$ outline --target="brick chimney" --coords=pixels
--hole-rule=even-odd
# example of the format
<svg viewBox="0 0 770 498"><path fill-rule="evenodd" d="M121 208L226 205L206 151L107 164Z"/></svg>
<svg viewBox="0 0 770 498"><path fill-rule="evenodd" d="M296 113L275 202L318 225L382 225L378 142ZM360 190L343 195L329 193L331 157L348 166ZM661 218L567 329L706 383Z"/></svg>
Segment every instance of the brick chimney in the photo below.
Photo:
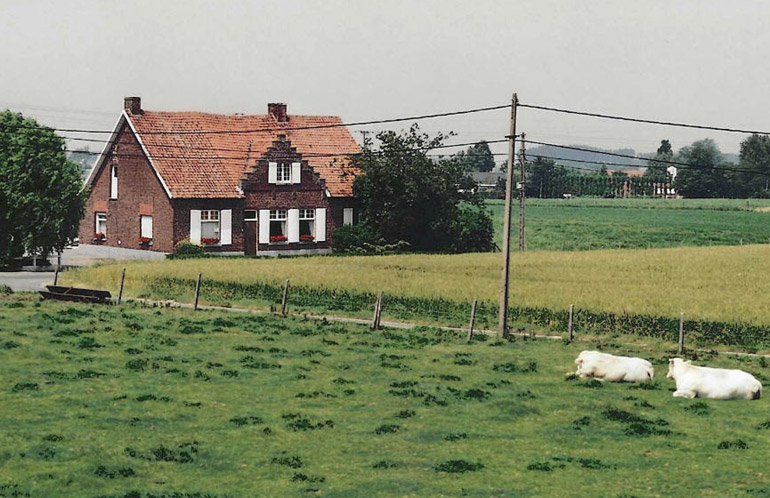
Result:
<svg viewBox="0 0 770 498"><path fill-rule="evenodd" d="M278 122L287 122L288 120L286 105L285 103L268 103L268 113L274 117Z"/></svg>
<svg viewBox="0 0 770 498"><path fill-rule="evenodd" d="M132 114L142 114L141 103L141 97L124 97L124 109Z"/></svg>

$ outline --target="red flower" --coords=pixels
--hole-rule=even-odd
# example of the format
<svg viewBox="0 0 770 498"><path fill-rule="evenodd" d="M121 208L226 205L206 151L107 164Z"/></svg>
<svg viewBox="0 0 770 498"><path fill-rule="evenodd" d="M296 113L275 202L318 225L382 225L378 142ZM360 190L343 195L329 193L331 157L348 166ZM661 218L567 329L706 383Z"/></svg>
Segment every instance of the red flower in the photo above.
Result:
<svg viewBox="0 0 770 498"><path fill-rule="evenodd" d="M288 240L286 235L275 235L270 237L270 242L285 242Z"/></svg>
<svg viewBox="0 0 770 498"><path fill-rule="evenodd" d="M314 236L309 234L305 235L301 235L300 237L300 241L305 242L313 242L314 240Z"/></svg>
<svg viewBox="0 0 770 498"><path fill-rule="evenodd" d="M149 244L152 240L152 238L150 237L140 237L139 239L139 243L144 245Z"/></svg>
<svg viewBox="0 0 770 498"><path fill-rule="evenodd" d="M94 240L102 240L106 239L106 235L104 233L100 232L96 232L95 234L94 232Z"/></svg>
<svg viewBox="0 0 770 498"><path fill-rule="evenodd" d="M218 238L202 238L201 241L203 244L208 245L214 245L218 243L219 243L220 239Z"/></svg>

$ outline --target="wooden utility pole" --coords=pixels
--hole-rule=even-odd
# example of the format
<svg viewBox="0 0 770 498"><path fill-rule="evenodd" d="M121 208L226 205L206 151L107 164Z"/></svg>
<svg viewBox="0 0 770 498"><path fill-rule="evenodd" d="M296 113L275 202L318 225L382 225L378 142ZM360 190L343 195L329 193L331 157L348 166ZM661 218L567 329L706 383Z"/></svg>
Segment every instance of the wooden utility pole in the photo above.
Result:
<svg viewBox="0 0 770 498"><path fill-rule="evenodd" d="M522 132L521 137L522 140L520 152L520 180L517 185L519 196L519 251L526 251L525 224L525 184L526 180L525 171L526 157L525 140L526 134Z"/></svg>
<svg viewBox="0 0 770 498"><path fill-rule="evenodd" d="M510 241L512 206L513 173L515 149L516 127L516 116L518 101L516 92L512 96L508 156L508 162L506 176L506 192L504 214L504 221L502 245L503 261L501 276L501 287L499 311L499 321L497 334L498 340L507 337L508 331L507 325L508 311L509 281L510 257Z"/></svg>

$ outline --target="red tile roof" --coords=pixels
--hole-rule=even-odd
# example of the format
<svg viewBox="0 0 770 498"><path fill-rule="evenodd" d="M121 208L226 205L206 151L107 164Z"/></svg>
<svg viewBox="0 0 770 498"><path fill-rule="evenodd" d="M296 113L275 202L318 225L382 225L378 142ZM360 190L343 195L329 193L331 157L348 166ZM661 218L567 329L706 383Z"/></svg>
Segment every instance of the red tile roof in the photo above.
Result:
<svg viewBox="0 0 770 498"><path fill-rule="evenodd" d="M332 197L352 196L352 184L356 169L349 164L348 155L360 152L360 148L346 126L300 130L295 128L341 124L341 118L330 116L303 116L289 115L287 122L278 122L273 115L225 115L194 112L163 112L147 111L137 114L126 112L158 171L174 198L234 198L242 197L236 187L240 185L249 143L253 141L250 166L270 147L279 134L284 135L325 182ZM244 132L236 133L195 134L195 131ZM157 132L185 132L180 134Z"/></svg>

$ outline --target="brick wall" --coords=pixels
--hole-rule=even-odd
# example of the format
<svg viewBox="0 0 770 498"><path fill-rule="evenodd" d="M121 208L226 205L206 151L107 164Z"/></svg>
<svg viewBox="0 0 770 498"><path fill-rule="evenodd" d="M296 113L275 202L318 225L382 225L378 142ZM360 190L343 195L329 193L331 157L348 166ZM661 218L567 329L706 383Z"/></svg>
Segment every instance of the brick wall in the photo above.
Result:
<svg viewBox="0 0 770 498"><path fill-rule="evenodd" d="M93 237L95 229L95 212L107 211L107 239L100 244L129 249L141 249L165 252L170 252L173 248L173 215L170 201L166 193L130 129L125 124L116 139L117 154L113 145L100 171L96 171L89 198L86 204L85 214L80 226L80 241L85 244L94 244ZM144 247L139 245L140 229L140 213L145 214L153 213L153 237L152 246ZM110 168L113 164L118 166L118 198L114 200L110 199Z"/></svg>

